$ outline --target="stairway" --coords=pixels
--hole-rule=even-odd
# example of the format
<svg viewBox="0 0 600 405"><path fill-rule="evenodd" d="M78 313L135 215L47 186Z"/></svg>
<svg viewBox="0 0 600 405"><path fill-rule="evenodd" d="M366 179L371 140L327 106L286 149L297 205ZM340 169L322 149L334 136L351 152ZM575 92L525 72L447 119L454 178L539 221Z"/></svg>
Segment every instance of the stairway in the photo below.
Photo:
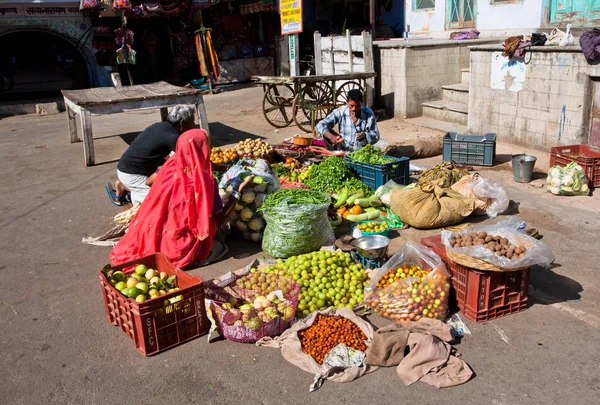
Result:
<svg viewBox="0 0 600 405"><path fill-rule="evenodd" d="M454 124L458 128L465 128L468 124L469 83L470 81L470 69L462 69L461 82L462 83L442 86L442 100L423 102L423 121L440 121L444 123Z"/></svg>

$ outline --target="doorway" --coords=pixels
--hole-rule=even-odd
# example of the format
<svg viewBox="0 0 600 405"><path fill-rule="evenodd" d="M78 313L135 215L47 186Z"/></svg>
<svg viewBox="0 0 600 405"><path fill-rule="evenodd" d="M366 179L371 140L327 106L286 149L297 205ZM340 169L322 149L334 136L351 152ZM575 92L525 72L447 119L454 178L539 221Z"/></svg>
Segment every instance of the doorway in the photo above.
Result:
<svg viewBox="0 0 600 405"><path fill-rule="evenodd" d="M448 28L452 29L475 28L476 26L476 0L447 0L447 22Z"/></svg>
<svg viewBox="0 0 600 405"><path fill-rule="evenodd" d="M589 137L589 145L593 147L600 148L600 80L596 79L592 80L593 88L593 96L591 112L590 132Z"/></svg>

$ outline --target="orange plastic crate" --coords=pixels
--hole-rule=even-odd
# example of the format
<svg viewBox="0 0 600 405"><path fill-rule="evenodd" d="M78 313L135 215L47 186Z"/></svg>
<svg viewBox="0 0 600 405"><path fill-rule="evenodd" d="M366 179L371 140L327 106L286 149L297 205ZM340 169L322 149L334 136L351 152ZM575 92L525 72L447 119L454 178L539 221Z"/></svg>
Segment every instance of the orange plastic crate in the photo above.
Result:
<svg viewBox="0 0 600 405"><path fill-rule="evenodd" d="M593 150L589 146L581 144L575 144L577 145L560 146L551 148L550 167L556 165L563 167L574 161L583 168L584 172L588 178L590 187L600 187L600 152Z"/></svg>
<svg viewBox="0 0 600 405"><path fill-rule="evenodd" d="M529 284L531 269L529 268L513 272L486 272L462 266L448 259L445 247L441 241L441 235L421 239L421 244L430 248L441 257L451 273L451 284L455 291L458 307L465 317L475 322L484 322L527 309Z"/></svg>
<svg viewBox="0 0 600 405"><path fill-rule="evenodd" d="M205 309L203 283L201 278L189 275L183 271L173 266L164 255L158 253L112 268L124 271L127 274L132 274L136 265L143 264L150 268L166 273L170 276L176 275L179 290L138 304L134 299L125 297L109 283L107 278L101 270L99 276L104 298L106 312L108 321L114 326L118 326L135 342L136 348L141 354L148 356L156 354L207 333L209 329L209 323ZM164 305L166 300L181 295L183 299L173 304Z"/></svg>

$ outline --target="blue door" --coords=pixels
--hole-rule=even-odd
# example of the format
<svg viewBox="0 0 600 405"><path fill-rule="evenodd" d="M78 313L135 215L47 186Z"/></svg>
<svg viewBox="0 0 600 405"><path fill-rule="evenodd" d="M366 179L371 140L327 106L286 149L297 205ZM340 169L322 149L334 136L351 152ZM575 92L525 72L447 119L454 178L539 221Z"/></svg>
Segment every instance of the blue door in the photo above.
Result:
<svg viewBox="0 0 600 405"><path fill-rule="evenodd" d="M585 25L589 22L600 19L600 0L551 0L550 22L553 24L562 24L573 23L578 26Z"/></svg>

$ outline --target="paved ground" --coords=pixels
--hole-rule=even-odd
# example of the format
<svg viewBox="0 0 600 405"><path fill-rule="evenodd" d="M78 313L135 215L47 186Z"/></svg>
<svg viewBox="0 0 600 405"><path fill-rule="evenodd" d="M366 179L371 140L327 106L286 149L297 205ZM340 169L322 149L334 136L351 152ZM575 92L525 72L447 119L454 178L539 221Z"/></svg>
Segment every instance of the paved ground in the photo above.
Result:
<svg viewBox="0 0 600 405"><path fill-rule="evenodd" d="M533 269L530 307L524 312L483 324L468 323L474 335L465 338L456 346L477 374L472 381L460 387L438 390L419 383L404 388L393 369L381 369L350 384L326 383L317 393L307 393L312 376L285 362L277 350L219 340L209 344L204 337L149 359L139 355L123 332L107 323L96 272L108 261L109 248L81 245L82 236L99 234L111 226L110 219L119 211L107 201L103 186L107 180L114 180L115 162L126 147L123 139L138 131L159 118L158 112L94 118L97 158L102 164L88 169L83 166L82 144L69 144L64 113L56 116L23 116L0 120L0 186L4 193L0 201L0 341L3 378L0 393L3 403L161 403L170 402L224 404L235 403L298 404L302 403L425 404L441 403L510 404L572 403L597 404L600 397L600 349L600 277L596 271L600 256L598 250L599 198L560 198L547 195L542 187L512 183L509 162L482 173L503 180L513 202L511 210L540 231L556 256L556 264L551 270ZM276 133L263 120L258 105L261 89L247 89L206 98L215 144L227 144L255 135L278 141L296 132L289 128ZM235 240L231 245L231 256L219 264L190 272L208 278L242 267L260 252L258 246ZM386 140L436 136L440 133L390 121L380 123ZM393 242L392 251L404 240L417 240L434 232L407 230ZM500 144L498 149L502 160L520 148ZM441 159L435 158L413 162L427 167ZM539 167L545 170L546 155L540 154ZM387 322L371 316L376 326Z"/></svg>

